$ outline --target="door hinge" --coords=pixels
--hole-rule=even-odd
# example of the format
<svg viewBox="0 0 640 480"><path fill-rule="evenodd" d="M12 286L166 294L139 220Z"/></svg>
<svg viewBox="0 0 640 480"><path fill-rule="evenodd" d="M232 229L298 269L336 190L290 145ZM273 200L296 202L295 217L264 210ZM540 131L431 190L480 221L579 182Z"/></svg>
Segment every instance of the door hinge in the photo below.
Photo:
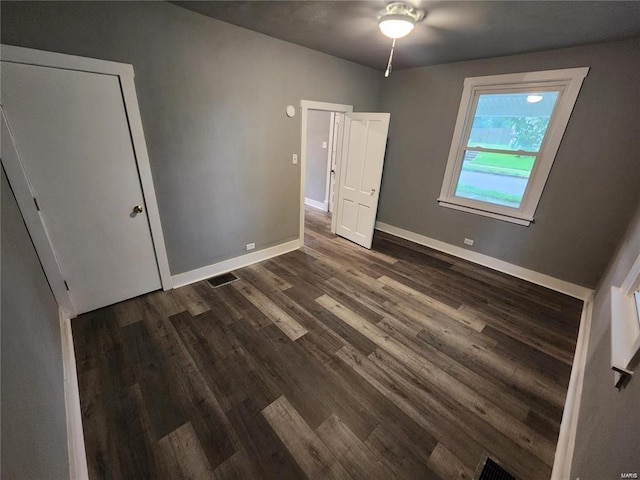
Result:
<svg viewBox="0 0 640 480"><path fill-rule="evenodd" d="M37 210L39 211L41 210L38 202L36 198L34 196L33 200Z"/></svg>
<svg viewBox="0 0 640 480"><path fill-rule="evenodd" d="M66 280L64 280L64 284L67 291L71 291L70 290L69 286Z"/></svg>

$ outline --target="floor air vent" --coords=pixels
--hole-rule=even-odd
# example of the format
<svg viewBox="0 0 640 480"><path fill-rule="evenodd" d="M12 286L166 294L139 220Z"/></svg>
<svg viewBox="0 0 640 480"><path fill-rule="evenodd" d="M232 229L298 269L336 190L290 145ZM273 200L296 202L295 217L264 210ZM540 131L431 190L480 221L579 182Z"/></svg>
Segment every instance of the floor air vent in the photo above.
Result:
<svg viewBox="0 0 640 480"><path fill-rule="evenodd" d="M490 458L487 458L483 468L482 469L479 476L478 475L477 480L516 480L514 476L509 473L494 461Z"/></svg>
<svg viewBox="0 0 640 480"><path fill-rule="evenodd" d="M208 282L215 288L228 284L238 279L233 273L227 273L218 276L207 279Z"/></svg>

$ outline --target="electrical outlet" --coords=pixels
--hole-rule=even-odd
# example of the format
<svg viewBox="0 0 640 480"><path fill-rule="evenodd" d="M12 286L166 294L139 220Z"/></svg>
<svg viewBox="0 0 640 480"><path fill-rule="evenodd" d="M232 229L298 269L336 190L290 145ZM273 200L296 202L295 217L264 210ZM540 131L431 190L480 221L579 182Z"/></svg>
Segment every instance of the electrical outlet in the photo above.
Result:
<svg viewBox="0 0 640 480"><path fill-rule="evenodd" d="M255 243L250 243L246 245L246 250L251 250L255 249Z"/></svg>
<svg viewBox="0 0 640 480"><path fill-rule="evenodd" d="M465 238L464 240L464 244L471 246L474 244L474 240L473 239Z"/></svg>
<svg viewBox="0 0 640 480"><path fill-rule="evenodd" d="M293 164L297 164L298 162L298 154L293 154L292 161Z"/></svg>

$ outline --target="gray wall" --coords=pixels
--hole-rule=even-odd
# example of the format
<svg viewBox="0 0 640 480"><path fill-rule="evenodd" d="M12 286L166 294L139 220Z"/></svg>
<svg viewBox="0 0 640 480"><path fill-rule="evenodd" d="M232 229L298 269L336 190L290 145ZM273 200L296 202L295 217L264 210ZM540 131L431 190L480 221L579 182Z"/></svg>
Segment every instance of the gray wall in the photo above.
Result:
<svg viewBox="0 0 640 480"><path fill-rule="evenodd" d="M1 194L0 219L2 228L1 235L1 363L2 367L1 388L1 432L2 458L0 476L5 479L63 479L69 476L60 327L57 307L3 170L0 185Z"/></svg>
<svg viewBox="0 0 640 480"><path fill-rule="evenodd" d="M136 84L172 274L177 274L246 253L245 245L253 241L259 249L298 237L300 165L292 165L292 153L300 153L300 114L291 119L284 114L288 104L298 107L301 99L351 104L358 110L371 111L377 109L382 76L371 69L221 22L165 2L14 2L2 2L2 43L134 64Z"/></svg>
<svg viewBox="0 0 640 480"><path fill-rule="evenodd" d="M307 159L306 182L305 196L311 199L322 203L326 201L326 185L327 173L328 153L330 149L329 142L331 112L310 110L308 111L307 132ZM327 148L322 148L322 141L327 142Z"/></svg>
<svg viewBox="0 0 640 480"><path fill-rule="evenodd" d="M465 248L463 238L468 237L476 240L472 250L527 268L588 287L595 287L615 249L640 199L640 163L637 156L640 151L638 85L640 74L640 39L628 41L556 50L529 54L457 63L394 72L384 86L381 110L391 112L391 122L378 217L380 221ZM580 94L537 210L534 224L526 227L438 206L437 201L441 187L465 77L583 66L591 67Z"/></svg>
<svg viewBox="0 0 640 480"><path fill-rule="evenodd" d="M300 168L291 164L291 153L299 153L299 115L288 120L284 107L304 99L353 104L358 111L390 111L392 116L379 215L379 220L460 246L465 236L474 238L477 251L573 282L595 287L640 200L638 153L640 149L637 80L640 76L639 40L567 49L394 72L385 82L380 106L381 73L217 21L166 3L112 3L2 2L2 42L134 64L138 93L173 274L245 253L245 244L254 241L259 249L297 237ZM536 223L527 228L439 207L437 203L464 77L575 66L591 66L537 212ZM68 475L58 312L4 176L2 180L2 477L62 478ZM638 417L622 417L621 412L637 411L640 383L637 378L620 394L610 387L609 356L608 284L618 282L623 269L640 249L640 221L637 216L624 251L604 282L596 300L574 469L583 478L616 478L620 471L639 469L625 463L640 443Z"/></svg>
<svg viewBox="0 0 640 480"><path fill-rule="evenodd" d="M620 286L626 277L631 266L640 253L640 209L638 209L625 237L619 251L597 291L593 306L592 322L587 359L571 478L579 477L583 480L619 479L622 472L640 473L640 376L637 371L624 390L618 391L613 387L613 373L610 368L611 356L611 305L610 290L611 286Z"/></svg>

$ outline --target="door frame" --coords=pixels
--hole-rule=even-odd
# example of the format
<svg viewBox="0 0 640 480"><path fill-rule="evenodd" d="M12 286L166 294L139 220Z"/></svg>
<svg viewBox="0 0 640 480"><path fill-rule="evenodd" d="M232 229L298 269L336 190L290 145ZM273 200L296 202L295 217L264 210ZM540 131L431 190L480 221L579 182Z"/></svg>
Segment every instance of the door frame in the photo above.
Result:
<svg viewBox="0 0 640 480"><path fill-rule="evenodd" d="M308 110L315 110L344 113L348 113L353 112L353 105L349 105L306 100L300 100L301 114L301 155L300 170L301 174L300 181L300 206L299 247L304 246L304 230L306 173L307 157L306 153L307 147L307 134ZM340 162L337 154L336 167L337 167L336 176L339 172ZM336 233L333 220L336 215L332 215L332 232ZM334 212L338 206L334 204Z"/></svg>
<svg viewBox="0 0 640 480"><path fill-rule="evenodd" d="M325 193L326 211L329 212L330 196L331 171L333 152L333 144L335 140L334 136L335 126L335 112L330 112L330 123L329 138L327 144L327 165L326 172Z"/></svg>
<svg viewBox="0 0 640 480"><path fill-rule="evenodd" d="M127 64L19 47L1 44L0 49L2 62L23 64L118 76L130 130L133 149L146 209L159 275L163 289L168 290L173 287L160 217L135 87L133 65ZM2 153L2 161L9 181L55 297L59 305L70 318L74 318L76 313L67 290L53 249L45 228L35 204L29 183L23 168L15 142L2 108L2 131L11 138L11 151Z"/></svg>
<svg viewBox="0 0 640 480"><path fill-rule="evenodd" d="M340 112L332 112L332 135L331 148L332 150L329 154L327 193L328 210L332 216L331 232L335 234L336 224L333 215L337 201L334 199L335 195L335 188L337 184L336 176L338 171L339 156L342 154L342 146L343 132L345 114ZM336 127L339 123L339 127L336 135ZM334 174L332 178L330 175L332 169ZM333 150L335 147L335 157L334 159ZM330 181L333 177L333 183Z"/></svg>

